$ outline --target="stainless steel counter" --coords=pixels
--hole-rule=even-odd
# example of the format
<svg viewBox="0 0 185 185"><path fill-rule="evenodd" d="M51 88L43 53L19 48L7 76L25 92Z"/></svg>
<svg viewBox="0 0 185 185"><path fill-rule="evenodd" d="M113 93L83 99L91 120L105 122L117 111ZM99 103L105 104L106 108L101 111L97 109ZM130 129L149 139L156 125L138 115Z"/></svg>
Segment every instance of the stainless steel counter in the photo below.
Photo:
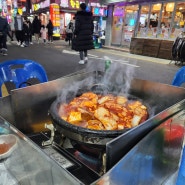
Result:
<svg viewBox="0 0 185 185"><path fill-rule="evenodd" d="M92 184L111 184L120 185L134 184L138 185L138 181L143 185L149 182L155 184L163 184L173 177L173 174L178 173L178 168L182 146L183 134L176 140L170 140L171 138L166 139L166 133L170 136L169 131L175 125L179 126L184 129L185 89L163 84L137 79L131 79L128 93L136 96L144 101L152 108L151 112L152 114L150 119L139 126L107 143L107 151L112 152L107 158L107 162L109 171L104 174L100 179ZM102 77L95 71L91 72L77 74L41 84L31 86L24 88L11 91L9 96L0 99L0 115L12 124L15 129L20 136L24 135L33 134L46 131L45 123L51 124L51 119L48 111L53 101L57 98L61 97L61 95L67 88L79 83L85 86L91 86L93 83L102 82ZM20 138L20 150L17 150L17 155L12 155L13 165L21 169L28 169L29 174L33 174L36 179L38 173L44 178L45 172L45 164L40 172L36 171L41 167L40 163L36 163L42 159L47 164L46 168L50 169L47 176L51 185L51 179L53 179L52 169L57 171L54 175L57 184L62 177L64 184L79 184L79 180L63 168L58 168L57 164L53 161L39 149L26 137ZM124 85L124 75L117 78L114 73L112 77L104 75L109 81L110 84L114 84L119 90L129 88ZM116 157L112 154L119 149L119 156L116 155L117 161L108 157ZM15 177L20 180L19 173L18 175L15 168ZM165 123L170 120L170 124L166 126ZM24 164L23 161L28 161L28 164ZM10 166L12 163L5 163ZM33 163L35 166L29 166ZM86 80L90 78L94 80ZM27 172L22 170L24 174Z"/></svg>
<svg viewBox="0 0 185 185"><path fill-rule="evenodd" d="M5 136L12 134L17 138L16 145L15 149L11 153L11 154L1 158L0 161L0 185L19 185L17 184L26 185L65 185L67 184L72 185L82 184L75 177L68 173L65 169L60 167L51 159L37 146L27 137L24 135L13 126L4 119L0 117L0 137Z"/></svg>

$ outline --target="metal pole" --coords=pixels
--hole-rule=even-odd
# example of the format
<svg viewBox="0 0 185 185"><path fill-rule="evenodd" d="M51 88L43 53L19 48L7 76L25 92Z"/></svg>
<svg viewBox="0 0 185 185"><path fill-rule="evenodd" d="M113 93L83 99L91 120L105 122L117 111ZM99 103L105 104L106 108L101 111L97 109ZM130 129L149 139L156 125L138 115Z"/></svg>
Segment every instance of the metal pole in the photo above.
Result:
<svg viewBox="0 0 185 185"><path fill-rule="evenodd" d="M106 46L110 46L111 45L112 37L112 29L113 15L114 5L109 5L108 8L108 14L106 22L106 26L105 37L105 44Z"/></svg>

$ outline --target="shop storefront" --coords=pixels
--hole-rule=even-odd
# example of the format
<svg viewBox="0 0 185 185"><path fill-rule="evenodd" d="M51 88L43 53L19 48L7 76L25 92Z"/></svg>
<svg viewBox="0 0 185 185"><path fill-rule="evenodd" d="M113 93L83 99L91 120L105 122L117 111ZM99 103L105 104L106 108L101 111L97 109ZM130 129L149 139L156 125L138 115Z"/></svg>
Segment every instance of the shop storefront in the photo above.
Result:
<svg viewBox="0 0 185 185"><path fill-rule="evenodd" d="M138 4L138 0L137 3L132 2L132 5L128 3L127 4L119 3L113 4L112 19L111 34L109 43L113 46L130 48L132 53L141 54L141 48L143 48L143 42L147 42L147 47L149 42L152 43L151 39L156 41L152 42L157 47L153 46L153 49L156 49L156 53L159 53L160 45L163 44L169 47L169 51L166 51L166 53L169 52L174 41L180 33L185 31L185 25L184 27L185 19L185 2L181 1L171 2L168 1L164 2L157 1L148 3L147 2ZM139 48L135 49L139 43L140 44ZM152 47L151 49L148 53L152 51ZM149 39L149 41L145 40Z"/></svg>
<svg viewBox="0 0 185 185"><path fill-rule="evenodd" d="M65 29L66 27L73 18L74 16L75 18L75 13L79 10L80 4L81 3L86 1L72 0L61 0L60 5L61 9L60 14L60 25L61 35L64 35L65 33ZM100 5L100 4L94 1L89 1L88 8L87 6L87 11L92 11L94 18L94 34L99 35L101 36L105 30L106 26L107 7L107 6Z"/></svg>
<svg viewBox="0 0 185 185"><path fill-rule="evenodd" d="M162 3L146 5L141 5L141 12L139 16L139 22L138 29L135 35L138 37L157 38L162 39L173 40L178 36L180 32L184 31L185 11L185 2L165 2L167 3Z"/></svg>
<svg viewBox="0 0 185 185"><path fill-rule="evenodd" d="M65 39L65 36L66 32L65 31L67 26L72 19L73 21L73 17L74 17L76 12L79 8L79 1L62 0L60 2L60 33L62 37L62 39Z"/></svg>
<svg viewBox="0 0 185 185"><path fill-rule="evenodd" d="M100 7L96 6L93 6L91 7L94 18L94 32L93 30L94 34L93 33L94 37L94 44L95 48L101 48L103 44L104 46L105 40L106 24L107 11L107 7L105 6Z"/></svg>
<svg viewBox="0 0 185 185"><path fill-rule="evenodd" d="M16 0L13 2L10 0L0 0L0 11L1 15L7 18L8 23L11 23L13 18L13 16L15 16L17 12L20 12L20 14L24 14L22 13L26 11L26 9L25 4L23 0L20 1L21 5L22 5L21 10L19 7L18 9L18 4Z"/></svg>
<svg viewBox="0 0 185 185"><path fill-rule="evenodd" d="M65 37L65 31L67 26L72 19L73 21L73 16L74 18L76 13L79 9L81 3L86 1L74 0L54 0L54 2L51 0L39 1L41 0L31 0L32 4L32 8L30 12L30 14L38 14L41 20L42 24L46 24L47 23L49 18L52 19L52 22L57 25L57 35L60 33L61 38L64 39ZM103 5L101 5L95 0L91 0L93 1L89 1L87 9L93 13L94 19L94 33L99 35L101 36L106 34L104 34L106 27L107 6ZM59 6L59 14L57 13L53 13L56 12L54 7L51 12L51 4L52 4L55 3L55 6ZM57 18L57 24L56 21L55 21Z"/></svg>

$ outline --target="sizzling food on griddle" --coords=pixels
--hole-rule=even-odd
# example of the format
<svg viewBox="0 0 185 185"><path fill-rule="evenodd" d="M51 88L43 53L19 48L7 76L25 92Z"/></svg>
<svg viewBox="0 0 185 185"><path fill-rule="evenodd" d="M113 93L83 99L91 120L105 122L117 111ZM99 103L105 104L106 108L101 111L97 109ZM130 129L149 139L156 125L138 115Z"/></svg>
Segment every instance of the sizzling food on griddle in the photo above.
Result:
<svg viewBox="0 0 185 185"><path fill-rule="evenodd" d="M144 121L148 118L148 114L147 107L139 101L129 100L123 96L114 96L110 94L108 95L98 95L91 92L87 92L78 97L74 98L69 104L61 104L59 110L59 114L62 119L72 124L86 128L90 129L99 130L120 130L126 128L130 128L136 126Z"/></svg>

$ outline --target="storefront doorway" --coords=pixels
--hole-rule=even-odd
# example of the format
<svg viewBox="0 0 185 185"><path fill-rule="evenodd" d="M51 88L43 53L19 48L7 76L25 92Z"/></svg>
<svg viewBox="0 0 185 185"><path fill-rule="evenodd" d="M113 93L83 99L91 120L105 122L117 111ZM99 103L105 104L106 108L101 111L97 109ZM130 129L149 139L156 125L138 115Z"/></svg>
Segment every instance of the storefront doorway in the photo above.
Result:
<svg viewBox="0 0 185 185"><path fill-rule="evenodd" d="M114 9L113 17L112 32L112 43L110 43L114 46L126 47L130 47L131 38L133 37L134 31L136 26L138 14L138 5L134 5L130 6L121 6L123 7L115 6Z"/></svg>
<svg viewBox="0 0 185 185"><path fill-rule="evenodd" d="M119 38L122 38L123 29L124 13L125 15L124 11L124 7L115 6L114 9L113 17L112 30L112 43L110 43L114 46L121 46L121 42L123 40Z"/></svg>
<svg viewBox="0 0 185 185"><path fill-rule="evenodd" d="M125 11L124 23L123 32L122 41L121 45L124 47L130 47L131 39L133 37L135 28L136 26L138 14L138 9L139 9L138 5L133 5L131 6L126 6L125 9Z"/></svg>

